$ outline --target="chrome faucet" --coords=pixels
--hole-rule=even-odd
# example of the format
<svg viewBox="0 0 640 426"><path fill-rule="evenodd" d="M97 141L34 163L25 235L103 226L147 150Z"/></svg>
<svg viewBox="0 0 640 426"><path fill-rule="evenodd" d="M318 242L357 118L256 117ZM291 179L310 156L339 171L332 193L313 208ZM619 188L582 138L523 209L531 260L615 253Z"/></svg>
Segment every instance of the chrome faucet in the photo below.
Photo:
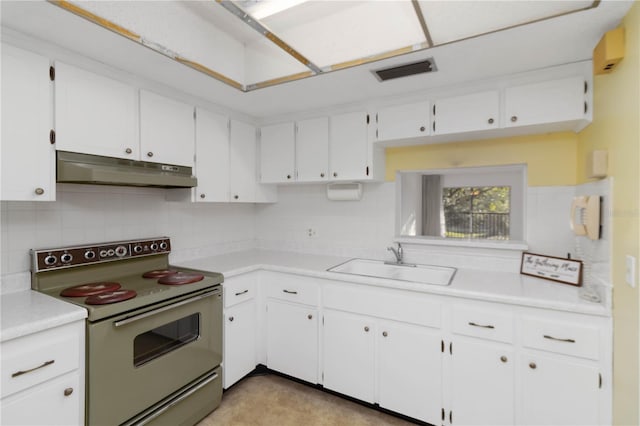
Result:
<svg viewBox="0 0 640 426"><path fill-rule="evenodd" d="M402 264L403 262L403 249L400 243L397 243L397 249L391 246L387 248L387 250L393 252L396 258L396 263L398 264Z"/></svg>

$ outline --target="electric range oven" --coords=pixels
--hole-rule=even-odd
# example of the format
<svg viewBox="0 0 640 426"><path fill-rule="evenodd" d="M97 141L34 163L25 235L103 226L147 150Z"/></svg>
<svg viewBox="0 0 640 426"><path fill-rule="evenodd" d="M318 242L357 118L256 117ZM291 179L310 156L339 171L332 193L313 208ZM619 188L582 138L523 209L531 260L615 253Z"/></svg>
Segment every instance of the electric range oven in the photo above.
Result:
<svg viewBox="0 0 640 426"><path fill-rule="evenodd" d="M85 423L94 426L158 424L193 425L219 405L222 393L221 371L222 353L222 275L175 268L169 265L170 238L125 241L51 249L32 250L32 289L83 307L89 312L86 324L86 386Z"/></svg>

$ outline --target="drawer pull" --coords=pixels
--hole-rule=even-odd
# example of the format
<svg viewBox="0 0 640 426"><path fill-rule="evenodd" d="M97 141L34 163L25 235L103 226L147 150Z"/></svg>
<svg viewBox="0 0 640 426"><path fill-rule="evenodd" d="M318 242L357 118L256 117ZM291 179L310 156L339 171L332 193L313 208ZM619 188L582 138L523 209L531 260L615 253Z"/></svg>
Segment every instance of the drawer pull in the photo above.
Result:
<svg viewBox="0 0 640 426"><path fill-rule="evenodd" d="M556 341L571 343L575 343L575 340L573 339L566 339L558 338L548 335L543 335L544 338Z"/></svg>
<svg viewBox="0 0 640 426"><path fill-rule="evenodd" d="M469 322L467 323L471 326L477 327L490 329L494 329L495 327L492 325L488 325L478 324L474 322Z"/></svg>
<svg viewBox="0 0 640 426"><path fill-rule="evenodd" d="M235 295L236 296L238 296L248 293L249 290L247 289L245 290L240 292L236 292Z"/></svg>
<svg viewBox="0 0 640 426"><path fill-rule="evenodd" d="M532 362L531 363L530 361L529 366L532 369L536 369L537 367L536 363Z"/></svg>
<svg viewBox="0 0 640 426"><path fill-rule="evenodd" d="M73 392L74 391L73 388L66 388L64 391L64 396L70 396Z"/></svg>
<svg viewBox="0 0 640 426"><path fill-rule="evenodd" d="M289 294L298 294L298 292L297 291L293 291L284 289L283 292Z"/></svg>
<svg viewBox="0 0 640 426"><path fill-rule="evenodd" d="M307 317L309 320L313 319L313 315L312 314L308 314Z"/></svg>
<svg viewBox="0 0 640 426"><path fill-rule="evenodd" d="M504 363L505 363L509 360L508 359L507 357L503 355L503 356L500 357L500 361Z"/></svg>
<svg viewBox="0 0 640 426"><path fill-rule="evenodd" d="M56 360L51 360L44 362L42 365L32 368L28 370L23 370L13 373L11 377L17 377L26 374L53 364Z"/></svg>

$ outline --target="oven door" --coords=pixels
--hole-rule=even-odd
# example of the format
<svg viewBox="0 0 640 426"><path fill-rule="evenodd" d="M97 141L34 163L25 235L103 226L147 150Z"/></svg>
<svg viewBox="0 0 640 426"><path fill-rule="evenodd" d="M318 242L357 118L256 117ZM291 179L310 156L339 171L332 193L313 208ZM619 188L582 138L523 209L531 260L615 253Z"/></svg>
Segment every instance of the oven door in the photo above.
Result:
<svg viewBox="0 0 640 426"><path fill-rule="evenodd" d="M218 366L222 359L222 309L221 288L210 289L153 309L147 308L96 323L88 323L87 346L88 379L87 386L87 425L116 425L125 421Z"/></svg>

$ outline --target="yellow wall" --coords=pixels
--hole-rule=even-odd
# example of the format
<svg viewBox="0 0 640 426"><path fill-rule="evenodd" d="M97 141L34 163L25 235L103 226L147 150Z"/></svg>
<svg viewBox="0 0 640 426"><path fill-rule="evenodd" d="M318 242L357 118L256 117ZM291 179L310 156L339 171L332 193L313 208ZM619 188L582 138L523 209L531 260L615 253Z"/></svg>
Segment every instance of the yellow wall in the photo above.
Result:
<svg viewBox="0 0 640 426"><path fill-rule="evenodd" d="M588 181L584 167L586 155L594 149L607 149L609 158L609 171L614 181L612 225L613 229L612 270L613 279L614 353L614 423L620 425L638 425L640 420L638 408L640 385L638 375L639 292L625 283L625 255L639 257L640 221L640 53L640 3L636 2L621 24L625 28L626 42L625 57L611 74L594 77L594 121L578 136L578 182Z"/></svg>
<svg viewBox="0 0 640 426"><path fill-rule="evenodd" d="M528 185L533 186L576 185L577 162L577 134L570 132L555 133L465 142L449 143L392 148L386 149L386 179L391 181L395 179L395 173L399 170L416 170L463 167L527 163L528 167Z"/></svg>

